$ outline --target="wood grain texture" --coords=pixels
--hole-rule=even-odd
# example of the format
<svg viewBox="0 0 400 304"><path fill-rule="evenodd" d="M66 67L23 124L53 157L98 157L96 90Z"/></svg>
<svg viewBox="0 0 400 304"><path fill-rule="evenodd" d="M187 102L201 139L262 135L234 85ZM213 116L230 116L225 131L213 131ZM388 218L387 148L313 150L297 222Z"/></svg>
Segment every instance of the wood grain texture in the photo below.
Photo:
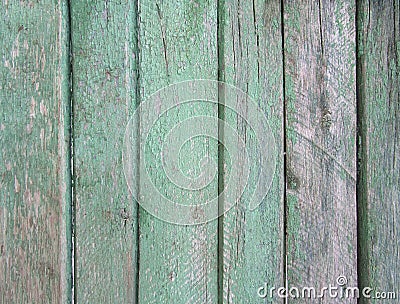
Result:
<svg viewBox="0 0 400 304"><path fill-rule="evenodd" d="M400 211L398 205L400 198L400 152L399 148L400 134L400 99L399 95L400 77L400 1L358 1L358 93L359 105L360 149L359 160L361 164L360 169L359 195L360 249L360 285L364 287L368 286L373 289L372 296L375 291L382 292L397 292L397 299L399 295L400 277L399 271L400 265L399 237L400 221ZM382 301L377 299L363 299L362 303L376 303Z"/></svg>
<svg viewBox="0 0 400 304"><path fill-rule="evenodd" d="M347 276L348 286L357 286L357 270L356 181L356 139L355 52L355 4L351 1L284 1L285 90L287 118L286 122L287 162L287 232L288 280L289 286L312 286L318 290L328 284L336 285L336 278L341 275ZM343 299L325 297L321 299L307 300L307 303L335 303ZM354 299L345 303L355 303Z"/></svg>
<svg viewBox="0 0 400 304"><path fill-rule="evenodd" d="M70 285L71 271L70 256L67 250L70 246L69 239L70 190L69 161L69 139L68 38L66 1L2 1L0 5L2 16L0 23L1 58L0 71L0 225L0 303L66 303L70 301Z"/></svg>
<svg viewBox="0 0 400 304"><path fill-rule="evenodd" d="M400 118L400 2L371 0L308 1L218 0L139 0L21 1L2 0L0 6L3 13L0 23L1 64L0 71L0 303L73 303L103 303L281 303L276 289L282 287L315 287L317 294L323 286L337 285L339 275L346 276L349 287L371 287L373 292L400 292L399 210L400 192L399 162ZM136 205L135 196L152 189L136 174L134 194L128 190L123 171L123 143L125 128L136 107L156 91L171 84L190 79L218 79L234 85L249 95L265 112L277 145L277 165L271 189L262 204L252 212L245 205L236 205L222 217L205 224L185 226L166 223ZM214 180L202 190L188 191L176 185L164 172L164 147L176 143L168 133L186 119L198 115L223 118L245 138L246 147L252 152L256 150L252 116L243 118L226 108L202 100L180 105L161 115L147 138L145 155L148 175L159 192L176 202L186 205L201 204L219 195L229 178L229 148L207 135L194 137L185 142L179 154L179 169L189 178L202 175L202 159L209 156L219 167ZM355 299L333 299L326 296L316 299L288 299L285 303L356 303ZM234 181L239 193L243 184L255 185L254 175L247 181L241 177ZM225 136L224 131L216 121L214 137ZM140 128L149 117L144 113L134 124ZM381 300L363 298L358 303L376 303ZM223 196L219 201L221 209L229 199ZM177 137L186 138L189 133L182 129ZM238 107L247 108L250 104L237 102ZM272 287L276 287L272 299L269 292ZM226 96L220 90L220 102ZM193 217L199 215L193 206Z"/></svg>
<svg viewBox="0 0 400 304"><path fill-rule="evenodd" d="M233 0L222 2L220 25L223 31L220 39L223 52L222 61L223 80L238 87L250 96L253 100L265 113L274 136L277 147L276 156L278 162L270 191L260 206L253 211L248 210L248 206L245 200L250 192L246 192L241 201L222 217L223 241L221 252L223 265L222 278L221 303L278 303L282 299L261 299L257 294L259 287L283 286L283 199L284 184L283 175L283 66L281 32L281 9L279 1L239 1ZM258 147L255 142L260 134L255 134L257 120L253 117L241 117L226 108L224 120L235 126L246 142L246 148L249 154L255 154ZM240 183L248 184L250 190L256 183L255 168L251 167L252 172L248 180L241 178L235 181L235 188L241 189ZM249 101L237 100L237 107L252 107ZM268 153L268 147L261 147L264 153ZM224 180L228 180L230 175L225 173ZM224 158L224 164L228 166L228 159ZM223 203L227 203L227 197L223 196Z"/></svg>
<svg viewBox="0 0 400 304"><path fill-rule="evenodd" d="M122 162L123 138L126 125L135 105L136 81L136 18L136 7L134 1L71 1L73 64L74 163L76 214L75 227L75 260L76 298L78 303L134 303L136 296L136 225L136 204L128 190L123 173Z"/></svg>
<svg viewBox="0 0 400 304"><path fill-rule="evenodd" d="M139 2L140 96L140 102L144 101L153 93L167 85L180 81L195 79L217 79L218 66L217 55L217 2L213 0L200 1L180 0L175 2L146 0ZM139 221L140 241L139 303L217 303L217 221L193 226L179 226L161 221L140 207ZM163 141L167 132L184 119L199 114L217 117L217 107L209 103L200 102L196 105L192 104L179 106L165 115L161 115L158 123L149 137L149 149L145 156L149 161L148 173L157 188L168 197L181 204L203 204L208 198L217 196L217 180L212 181L205 191L191 192L183 191L166 178L160 160ZM182 159L181 168L185 174L198 173L203 169L197 166L202 157L208 156L217 161L217 142L200 137L188 141L181 152ZM146 191L145 185L141 183L139 191ZM175 142L165 142L166 146ZM141 121L147 119L143 114Z"/></svg>

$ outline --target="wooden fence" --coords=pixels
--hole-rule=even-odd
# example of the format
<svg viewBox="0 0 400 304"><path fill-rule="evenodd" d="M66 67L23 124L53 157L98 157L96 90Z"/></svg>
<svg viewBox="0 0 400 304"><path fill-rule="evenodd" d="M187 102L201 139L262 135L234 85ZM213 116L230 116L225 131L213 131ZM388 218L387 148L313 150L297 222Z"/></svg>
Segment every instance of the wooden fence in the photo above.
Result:
<svg viewBox="0 0 400 304"><path fill-rule="evenodd" d="M388 303L398 303L400 288L400 151L400 1L350 1L176 0L2 0L0 27L1 60L0 73L0 303L284 303L284 287L314 287L318 292L332 284L342 290L370 287L369 295L360 295L359 303L379 303L378 295L385 294ZM251 210L237 203L221 217L198 225L178 225L164 221L136 203L142 193L152 197L140 174L136 174L129 191L123 162L124 136L126 127L136 108L157 90L172 84L193 79L219 80L235 86L250 96L264 113L275 141L276 167L268 193L258 208ZM193 140L183 150L182 171L199 174L198 160L205 155L217 161L218 170L203 196L194 191L189 194L169 183L157 161L168 133L182 119L202 114L223 120L233 119L247 149L252 152L251 128L237 116L232 116L223 105L198 103L162 117L142 157L150 159L149 175L155 186L178 202L192 200L197 204L219 195L218 206L230 198L222 196L229 172L226 149L214 139ZM311 303L357 303L356 297L304 298L293 289L286 302ZM231 187L254 186L251 181L236 177ZM216 122L216 138L224 134ZM140 116L136 124L145 123L146 117Z"/></svg>

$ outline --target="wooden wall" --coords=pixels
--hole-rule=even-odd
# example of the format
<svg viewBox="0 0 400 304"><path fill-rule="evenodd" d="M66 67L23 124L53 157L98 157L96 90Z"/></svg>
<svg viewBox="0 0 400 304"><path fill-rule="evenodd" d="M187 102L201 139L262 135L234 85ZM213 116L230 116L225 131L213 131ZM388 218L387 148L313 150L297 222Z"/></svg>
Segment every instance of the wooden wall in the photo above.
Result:
<svg viewBox="0 0 400 304"><path fill-rule="evenodd" d="M141 0L1 0L0 43L0 303L282 303L285 299L269 296L269 287L314 287L318 290L341 279L347 282L342 287L370 287L375 292L396 292L400 298L400 146L400 1L339 1ZM267 118L275 143L276 162L268 194L257 209L250 210L239 203L216 219L196 225L178 225L161 220L137 203L137 198L148 189L138 173L129 190L124 173L123 152L125 130L129 120L140 126L146 124L147 115L133 116L135 109L157 90L176 83L194 79L220 80L235 86L252 98ZM188 194L167 181L165 174L154 162L164 146L161 141L175 125L192 116L204 115L231 122L244 139L247 151L255 151L251 133L262 125L248 126L254 117L241 118L221 105L200 103L182 107L161 118L157 136L150 136L148 152L140 157L152 159L151 168L146 172L159 188L179 202L188 202ZM225 134L216 122L212 140L191 140L181 169L186 172L200 170L199 160L205 156L216 160L217 173L203 195L192 193L196 204L218 196L228 182L229 155L217 139ZM318 299L288 298L288 303L357 303L357 299L325 298ZM238 189L253 182L238 177L232 184ZM219 195L218 210L229 200L229 195ZM379 303L379 299L360 297L359 303Z"/></svg>

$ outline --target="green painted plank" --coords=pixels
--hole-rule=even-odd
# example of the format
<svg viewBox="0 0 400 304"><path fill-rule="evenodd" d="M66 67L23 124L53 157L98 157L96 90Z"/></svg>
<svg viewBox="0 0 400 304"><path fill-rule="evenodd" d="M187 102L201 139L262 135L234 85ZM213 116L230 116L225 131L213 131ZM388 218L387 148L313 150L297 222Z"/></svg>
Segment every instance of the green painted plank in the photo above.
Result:
<svg viewBox="0 0 400 304"><path fill-rule="evenodd" d="M371 296L378 292L397 292L397 299L400 294L400 275L398 271L400 267L399 233L400 225L400 212L398 206L400 199L400 180L399 176L400 166L400 151L399 147L400 135L400 100L399 96L400 76L400 28L400 1L358 1L358 8L358 90L360 122L360 161L361 159L359 190L360 252L360 284L363 288L368 286L373 289ZM384 300L372 299L363 299L362 303L377 303ZM386 300L393 303L397 300Z"/></svg>
<svg viewBox="0 0 400 304"><path fill-rule="evenodd" d="M283 210L284 205L283 154L283 68L281 26L281 6L279 1L242 1L231 0L223 2L222 15L220 25L223 31L223 78L227 83L235 85L249 95L265 114L275 140L276 149L272 156L276 159L276 167L267 174L274 177L269 193L260 206L253 211L249 210L249 197L258 181L268 183L264 178L256 176L257 169L253 160L249 177L239 178L234 181L235 197L240 197L240 189L247 184L249 188L238 204L226 213L222 219L223 231L222 259L223 267L221 303L281 303L281 298L259 297L268 294L268 287L283 286ZM248 155L255 156L258 151L264 156L271 152L271 147L261 146L258 150L258 145L269 130L263 130L258 134L256 129L262 127L256 117L251 116L249 109L255 106L249 101L239 99L234 102L237 109L246 108L244 121L237 112L224 108L225 121L230 125L235 127L245 142ZM224 175L224 186L229 187L228 183L231 173L227 170ZM244 151L237 147L241 154L239 163L243 164L245 158ZM225 207L229 202L228 194L224 194L222 203ZM229 167L230 157L224 157L224 166ZM231 147L227 147L224 156L229 155Z"/></svg>
<svg viewBox="0 0 400 304"><path fill-rule="evenodd" d="M133 1L71 1L73 63L74 156L75 200L76 208L75 233L75 266L76 298L78 303L131 303L135 301L136 279L136 206L125 182L122 163L123 138L126 125L135 105L136 79L136 37L136 7Z"/></svg>
<svg viewBox="0 0 400 304"><path fill-rule="evenodd" d="M0 303L69 303L71 295L71 270L69 248L70 181L69 170L69 92L68 84L69 72L67 10L66 1L2 1L0 5L2 16L0 23L1 62L0 67L0 222Z"/></svg>
<svg viewBox="0 0 400 304"><path fill-rule="evenodd" d="M352 1L285 1L284 6L285 89L287 117L286 123L287 145L287 232L288 280L289 286L313 286L319 291L323 286L336 285L337 278L342 275L346 277L350 287L357 286L357 271L356 182L356 106L355 83L355 5ZM326 296L318 303L335 303L341 299L332 299ZM346 303L355 303L354 299Z"/></svg>
<svg viewBox="0 0 400 304"><path fill-rule="evenodd" d="M213 0L197 1L182 0L176 1L151 1L139 1L139 9L140 89L140 101L145 102L152 93L170 84L191 79L217 79L218 70L217 51L217 2ZM217 303L217 220L204 224L186 226L170 224L155 217L140 207L139 221L140 241L139 303ZM149 134L146 153L140 156L146 159L148 172L140 175L140 195L149 194L149 185L143 181L147 177L153 182L158 191L175 202L186 205L197 205L217 195L217 181L215 177L205 189L198 191L187 191L179 188L173 180L169 182L162 166L162 153L163 143L167 147L173 148L179 138L187 138L189 134L184 131L177 134L175 138L170 140L164 136L184 119L200 114L217 118L217 105L202 101L178 106L162 115ZM199 161L207 156L217 161L217 141L201 136L190 140L183 145L180 154L180 168L183 173L193 177L200 173L202 169ZM141 124L149 124L148 111L141 114ZM151 203L166 203L146 200L141 203L145 206ZM164 102L161 98L160 103L154 110L160 109ZM217 123L215 123L215 133L210 135L217 136Z"/></svg>

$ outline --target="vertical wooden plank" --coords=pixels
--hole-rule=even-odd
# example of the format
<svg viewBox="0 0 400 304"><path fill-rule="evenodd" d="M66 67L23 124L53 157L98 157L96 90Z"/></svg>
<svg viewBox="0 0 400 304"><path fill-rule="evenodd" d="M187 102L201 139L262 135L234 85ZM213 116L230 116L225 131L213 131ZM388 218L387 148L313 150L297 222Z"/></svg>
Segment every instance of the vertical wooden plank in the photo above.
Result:
<svg viewBox="0 0 400 304"><path fill-rule="evenodd" d="M360 287L369 287L373 289L372 296L377 292L396 292L399 298L400 275L398 271L400 267L399 234L400 224L400 212L398 206L400 199L400 180L399 176L400 166L400 151L399 147L400 135L400 100L399 96L400 50L400 1L359 1L357 5L358 15L358 80L359 124L361 144L359 156L361 160L359 190L360 251ZM376 303L382 300L364 298L361 303Z"/></svg>
<svg viewBox="0 0 400 304"><path fill-rule="evenodd" d="M338 286L337 281L338 276L345 276L350 287L357 286L356 231L356 109L355 86L355 4L351 1L284 1L285 89L287 117L286 123L287 145L287 232L288 282L290 286L306 286L315 287L318 293L322 287ZM317 300L321 303L334 303L341 301L340 297L330 298L325 292L325 298ZM355 299L346 303L355 303Z"/></svg>
<svg viewBox="0 0 400 304"><path fill-rule="evenodd" d="M78 303L131 303L135 302L136 276L136 205L127 188L123 172L122 163L123 137L126 124L135 104L136 80L135 68L136 62L136 20L136 9L134 1L71 1L72 29L73 65L74 151L74 161L76 216L75 228L76 298Z"/></svg>
<svg viewBox="0 0 400 304"><path fill-rule="evenodd" d="M145 102L151 94L168 85L181 81L193 79L217 79L218 68L217 53L217 4L216 0L196 1L183 0L175 1L144 0L139 2L140 100ZM217 221L193 226L180 226L161 221L140 207L139 223L140 243L139 303L217 303ZM160 192L181 204L204 204L207 198L217 196L217 182L215 178L204 191L184 191L167 179L161 166L161 150L166 134L181 121L192 116L201 114L217 118L217 106L201 101L195 105L191 104L178 106L164 115L160 115L159 124L155 125L149 138L150 148L144 157L149 160L148 175ZM182 148L181 155L182 159L181 168L186 174L201 172L202 168L198 164L202 157L208 156L217 161L217 141L200 137L188 141ZM140 192L147 191L141 176ZM141 121L145 122L148 113L142 113ZM176 143L166 142L167 146ZM217 122L215 129L217 136ZM186 137L184 131L181 136Z"/></svg>
<svg viewBox="0 0 400 304"><path fill-rule="evenodd" d="M269 193L260 206L251 212L248 207L248 193L243 196L239 203L226 213L222 220L223 226L223 253L222 303L261 303L265 301L260 295L268 294L268 287L283 286L283 218L283 193L284 189L283 172L283 69L281 23L281 6L279 1L243 1L232 0L223 2L222 16L220 25L223 30L223 53L222 60L223 80L238 87L251 97L265 114L275 138L276 149L274 157L277 161L275 172L270 172L274 177ZM231 110L225 109L225 121L236 126L238 132L245 141L248 154L256 154L258 137L266 135L254 133L258 127L256 117L243 117ZM249 179L241 178L235 181L235 187L240 190L242 182L251 188L257 184L257 177L253 173L259 169L251 166L251 172ZM255 107L249 101L237 100L237 108ZM270 147L261 147L263 154L270 152ZM223 204L227 204L227 194L223 196ZM225 182L230 178L230 174L224 174ZM277 298L272 301L277 304L281 299ZM223 161L228 166L228 158Z"/></svg>
<svg viewBox="0 0 400 304"><path fill-rule="evenodd" d="M66 1L2 1L0 5L2 16L0 23L1 58L0 71L0 204L0 303L70 303L71 291L70 287L71 269L69 249L70 213L69 138L69 100L68 13Z"/></svg>

